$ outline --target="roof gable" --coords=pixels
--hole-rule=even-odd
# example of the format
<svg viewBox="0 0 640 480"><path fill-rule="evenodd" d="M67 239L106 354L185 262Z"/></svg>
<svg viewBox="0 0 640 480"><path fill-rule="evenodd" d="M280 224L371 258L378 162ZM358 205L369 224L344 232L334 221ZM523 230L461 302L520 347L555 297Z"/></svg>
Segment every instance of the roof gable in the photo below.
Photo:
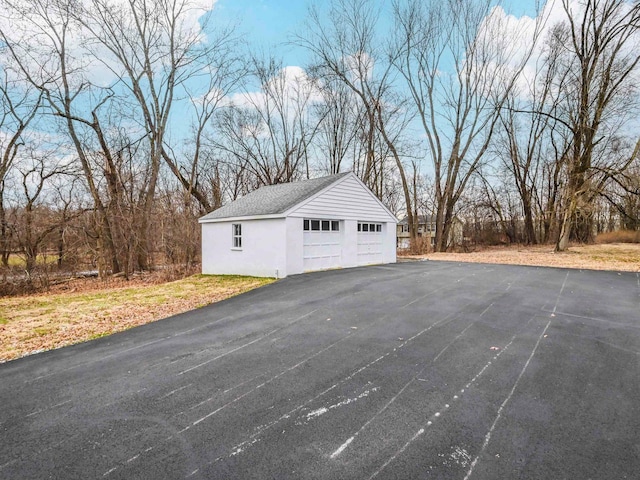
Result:
<svg viewBox="0 0 640 480"><path fill-rule="evenodd" d="M350 172L347 176L343 177L287 211L287 215L324 218L328 216L356 220L367 220L397 223L397 218L354 173Z"/></svg>
<svg viewBox="0 0 640 480"><path fill-rule="evenodd" d="M307 199L320 192L351 172L337 174L303 181L264 186L200 218L199 222L205 222L233 218L281 215Z"/></svg>

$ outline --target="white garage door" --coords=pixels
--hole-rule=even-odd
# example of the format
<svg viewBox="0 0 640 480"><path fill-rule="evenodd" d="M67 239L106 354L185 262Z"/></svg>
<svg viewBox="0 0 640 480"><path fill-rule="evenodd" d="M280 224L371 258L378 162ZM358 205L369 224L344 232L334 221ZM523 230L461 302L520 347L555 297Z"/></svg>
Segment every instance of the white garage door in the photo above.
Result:
<svg viewBox="0 0 640 480"><path fill-rule="evenodd" d="M383 243L382 224L378 223L358 222L358 234L357 245L358 265L378 264L383 262Z"/></svg>
<svg viewBox="0 0 640 480"><path fill-rule="evenodd" d="M340 267L342 254L342 238L340 230L340 222L336 220L304 219L303 224L303 267L304 271L314 271Z"/></svg>

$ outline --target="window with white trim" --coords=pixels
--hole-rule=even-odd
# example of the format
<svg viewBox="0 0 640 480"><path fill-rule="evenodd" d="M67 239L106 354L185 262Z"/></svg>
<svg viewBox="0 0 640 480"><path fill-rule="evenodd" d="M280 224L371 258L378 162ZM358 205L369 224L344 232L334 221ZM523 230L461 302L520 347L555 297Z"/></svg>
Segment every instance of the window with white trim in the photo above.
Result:
<svg viewBox="0 0 640 480"><path fill-rule="evenodd" d="M232 248L237 249L241 249L242 247L242 231L241 224L232 224Z"/></svg>
<svg viewBox="0 0 640 480"><path fill-rule="evenodd" d="M380 223L372 223L358 222L357 229L358 232L372 232L381 233L382 231L382 224Z"/></svg>
<svg viewBox="0 0 640 480"><path fill-rule="evenodd" d="M303 219L303 231L332 231L336 232L340 230L340 220L331 220L309 219Z"/></svg>

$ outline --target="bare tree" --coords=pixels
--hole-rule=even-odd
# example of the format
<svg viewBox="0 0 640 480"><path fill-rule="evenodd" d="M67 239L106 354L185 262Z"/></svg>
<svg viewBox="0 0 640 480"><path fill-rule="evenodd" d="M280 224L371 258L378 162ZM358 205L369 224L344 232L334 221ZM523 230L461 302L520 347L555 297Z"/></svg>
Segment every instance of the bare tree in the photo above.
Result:
<svg viewBox="0 0 640 480"><path fill-rule="evenodd" d="M58 160L56 152L46 151L40 151L30 147L17 164L15 174L20 187L21 195L16 194L17 208L21 211L20 220L14 227L16 234L18 247L25 257L25 269L29 278L34 270L39 253L43 244L59 227L59 219L46 213L50 212L47 198L52 180L57 176L71 174L70 166Z"/></svg>
<svg viewBox="0 0 640 480"><path fill-rule="evenodd" d="M362 123L363 111L353 93L343 82L313 72L319 90L321 98L315 105L316 114L320 120L318 138L320 152L326 152L327 158L326 173L334 174L342 171L343 163L347 158L349 153L353 148L358 132L358 128Z"/></svg>
<svg viewBox="0 0 640 480"><path fill-rule="evenodd" d="M20 149L24 144L23 136L26 130L40 108L42 96L35 94L31 88L22 91L15 81L9 80L9 72L4 71L0 88L0 129L4 134L0 139L0 259L3 266L7 269L10 254L9 239L10 231L7 226L5 206L5 181Z"/></svg>
<svg viewBox="0 0 640 480"><path fill-rule="evenodd" d="M525 242L531 244L540 242L544 232L537 232L536 221L538 216L544 216L544 211L556 210L555 201L548 205L542 207L541 186L546 158L558 170L566 153L565 149L557 151L550 147L556 140L559 122L554 119L558 106L558 96L553 87L553 79L557 72L557 65L559 54L557 42L549 42L545 53L537 60L535 73L526 91L515 89L508 95L504 107L500 113L500 127L496 140L496 154L502 161L502 165L510 172L520 200L524 223ZM558 189L557 182L551 187Z"/></svg>
<svg viewBox="0 0 640 480"><path fill-rule="evenodd" d="M620 116L624 117L625 104L635 94L635 81L633 77L640 60L640 4L618 0L580 1L575 8L568 0L563 0L563 7L566 17L563 30L558 29L557 39L564 47L565 74L559 88L564 95L566 121L571 143L566 160L568 181L564 193L559 235L555 250L565 251L574 229L579 239L587 241L592 239L592 223L590 207L596 192L601 191L603 179L593 179L594 158L598 155L602 156L609 136L604 133L609 122L616 121L619 127Z"/></svg>
<svg viewBox="0 0 640 480"><path fill-rule="evenodd" d="M304 34L296 36L297 43L313 55L313 73L330 82L341 82L359 99L362 112L360 124L363 165L356 163L355 170L362 180L382 197L382 191L377 187L385 182L380 175L385 171L383 167L385 158L391 158L401 179L407 217L410 226L411 238L415 239L417 226L415 222L410 186L402 159L402 152L399 147L400 131L407 124L408 116L401 115L402 121L396 123L396 130L392 126L394 114L401 111L395 98L391 94L393 79L391 64L388 60L389 53L377 38L379 11L371 0L336 0L331 4L327 22L316 9L311 7ZM384 150L388 151L386 155L379 155Z"/></svg>
<svg viewBox="0 0 640 480"><path fill-rule="evenodd" d="M238 170L247 170L254 178L254 188L265 185L287 182L300 178L308 172L310 145L318 131L319 120L312 115L312 107L316 90L314 83L302 70L295 67L284 68L281 62L272 57L265 59L254 57L252 60L251 77L258 82L259 90L255 92L251 83L245 85L244 92L235 98L234 103L220 112L216 121L217 137L214 142L218 148L227 153L233 158Z"/></svg>
<svg viewBox="0 0 640 480"><path fill-rule="evenodd" d="M523 53L517 49L522 47L523 41L507 31L501 13L490 1L472 2L453 0L426 3L418 0L393 3L396 26L394 64L403 77L410 92L429 146L429 157L434 169L434 177L436 204L436 251L444 250L450 235L455 209L469 181L481 164L499 121L499 114L528 59L539 32L539 24L534 29Z"/></svg>
<svg viewBox="0 0 640 480"><path fill-rule="evenodd" d="M93 201L99 223L98 235L101 262L106 260L110 271L115 273L120 271L114 240L113 228L108 209L103 200L99 181L91 158L92 152L100 148L96 143L105 145L89 132L97 133L102 130L98 118L98 111L113 98L113 91L92 86L86 75L86 65L72 51L71 45L78 34L78 26L74 24L71 5L63 0L57 1L30 0L23 2L3 1L3 6L11 22L10 30L0 29L0 34L8 54L7 59L11 61L26 83L41 91L52 114L62 120L60 126L71 140L74 152L82 168L86 185ZM102 165L101 170L106 171L111 170L111 165ZM109 152L103 152L103 158L108 161L110 157ZM51 125L51 131L57 125Z"/></svg>
<svg viewBox="0 0 640 480"><path fill-rule="evenodd" d="M171 156L167 154L165 145L168 139L168 125L176 97L183 91L183 85L199 71L208 57L212 47L202 36L200 23L188 21L199 8L191 0L153 0L145 2L128 1L124 4L108 0L91 0L86 8L74 10L74 19L89 32L92 40L102 48L95 48L91 50L98 61L102 62L131 94L142 117L141 125L146 135L150 165L148 181L141 199L142 214L140 218L137 263L142 270L148 268L150 263L149 225L162 159L166 160L174 174L181 176ZM192 194L199 195L199 190L191 188ZM202 195L198 201L205 201Z"/></svg>
<svg viewBox="0 0 640 480"><path fill-rule="evenodd" d="M245 80L248 73L247 63L241 53L242 40L235 32L235 28L231 26L220 29L215 35L210 36L205 54L201 61L200 69L191 80L183 85L193 114L189 137L185 140L183 148L179 151L166 142L162 154L167 165L186 193L185 202L191 197L197 204L199 213L205 213L220 207L223 201L219 173L218 157L207 143L207 132L213 128L213 119L220 109L225 107L228 96Z"/></svg>

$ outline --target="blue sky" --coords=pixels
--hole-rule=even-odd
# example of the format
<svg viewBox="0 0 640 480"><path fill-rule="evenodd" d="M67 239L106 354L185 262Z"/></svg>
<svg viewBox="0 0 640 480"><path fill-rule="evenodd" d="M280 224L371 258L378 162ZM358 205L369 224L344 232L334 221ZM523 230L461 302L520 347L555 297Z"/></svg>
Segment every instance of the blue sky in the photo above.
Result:
<svg viewBox="0 0 640 480"><path fill-rule="evenodd" d="M306 17L309 2L302 0L218 0L214 7L214 21L219 20L223 22L237 22L241 31L246 34L246 38L253 48L262 48L266 51L273 49L284 57L285 65L299 65L304 63L304 54L294 47L285 45L290 34L301 27Z"/></svg>
<svg viewBox="0 0 640 480"><path fill-rule="evenodd" d="M307 13L309 4L327 5L329 1L297 0L217 0L214 7L214 24L219 21L225 23L238 23L241 30L252 48L263 48L266 52L270 51L275 52L282 56L285 65L305 66L305 54L293 46L286 44L291 34L302 29ZM507 0L500 3L506 11L518 17L525 15L535 15L535 8L536 0ZM378 0L383 12L390 8L391 0Z"/></svg>

